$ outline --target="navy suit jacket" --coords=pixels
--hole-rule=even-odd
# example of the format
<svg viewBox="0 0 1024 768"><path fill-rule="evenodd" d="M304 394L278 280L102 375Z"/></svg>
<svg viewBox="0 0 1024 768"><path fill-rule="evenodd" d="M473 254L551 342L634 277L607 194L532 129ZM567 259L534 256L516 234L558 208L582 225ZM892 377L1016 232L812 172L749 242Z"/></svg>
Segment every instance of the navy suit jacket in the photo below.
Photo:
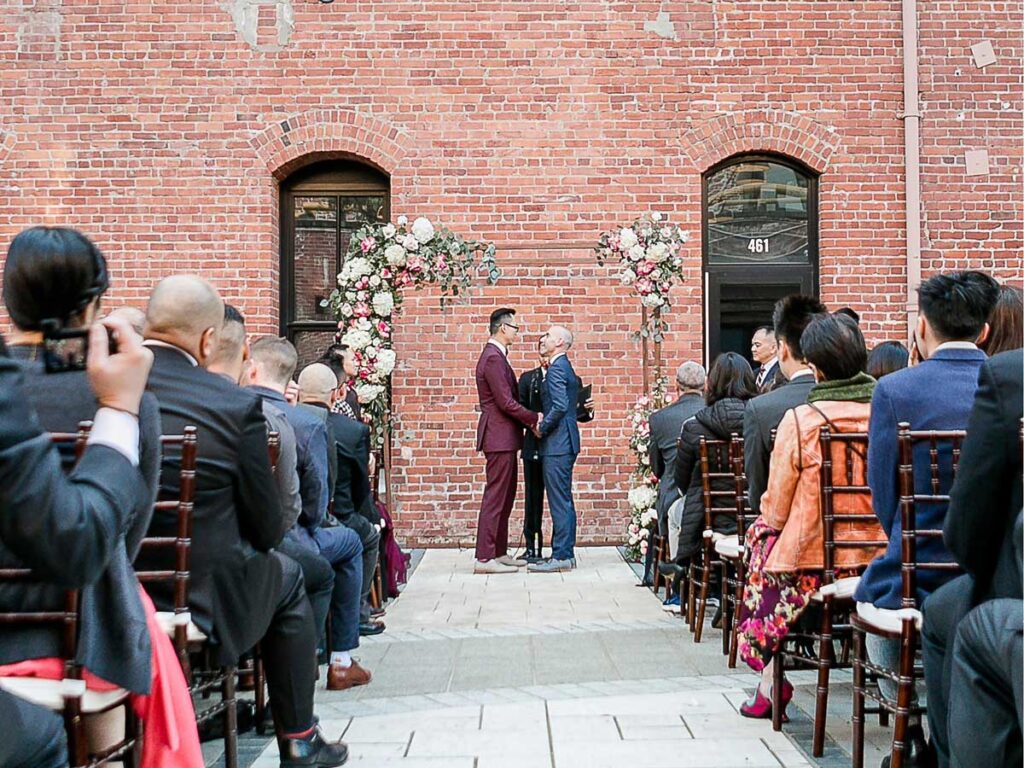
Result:
<svg viewBox="0 0 1024 768"><path fill-rule="evenodd" d="M580 453L580 437L576 417L576 407L579 391L578 378L567 356L562 354L551 363L544 381L542 392L543 420L541 424L541 438L540 456L573 455Z"/></svg>
<svg viewBox="0 0 1024 768"><path fill-rule="evenodd" d="M871 563L863 575L855 596L858 602L869 602L881 608L896 609L901 607L901 524L899 502L897 424L906 421L913 430L966 430L978 383L979 371L987 356L978 349L944 349L919 365L889 374L879 381L872 397L869 428L868 477L874 511L889 538L887 551ZM930 493L929 444L922 442L916 445L913 458L916 493ZM942 529L948 504L920 504L916 505L916 521L919 528ZM918 539L918 560L952 561L953 557L939 539ZM918 573L918 605L933 591L955 574L925 570ZM940 493L948 494L953 480L951 446L946 442L940 452Z"/></svg>

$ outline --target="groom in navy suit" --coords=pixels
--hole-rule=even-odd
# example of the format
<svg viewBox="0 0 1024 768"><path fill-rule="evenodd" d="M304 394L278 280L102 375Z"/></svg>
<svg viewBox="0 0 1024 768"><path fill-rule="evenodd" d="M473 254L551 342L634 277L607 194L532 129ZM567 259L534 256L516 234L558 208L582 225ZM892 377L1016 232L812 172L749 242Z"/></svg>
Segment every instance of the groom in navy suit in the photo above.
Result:
<svg viewBox="0 0 1024 768"><path fill-rule="evenodd" d="M580 450L580 437L576 417L579 381L566 353L574 342L571 332L565 327L556 325L551 327L542 339L543 351L550 363L542 390L543 418L538 428L545 490L553 523L552 556L549 560L530 565L528 570L536 572L558 572L568 570L575 566L576 512L572 496L572 475L575 462Z"/></svg>

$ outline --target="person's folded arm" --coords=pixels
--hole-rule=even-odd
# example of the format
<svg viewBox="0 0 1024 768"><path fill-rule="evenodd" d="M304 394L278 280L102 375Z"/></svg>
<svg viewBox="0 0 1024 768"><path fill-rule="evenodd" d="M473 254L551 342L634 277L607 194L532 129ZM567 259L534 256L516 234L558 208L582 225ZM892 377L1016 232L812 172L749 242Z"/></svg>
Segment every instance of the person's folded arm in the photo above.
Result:
<svg viewBox="0 0 1024 768"><path fill-rule="evenodd" d="M566 416L570 405L568 395L567 382L567 375L562 365L552 365L548 370L546 383L550 396L551 403L549 412L545 413L540 429L542 435L550 434Z"/></svg>

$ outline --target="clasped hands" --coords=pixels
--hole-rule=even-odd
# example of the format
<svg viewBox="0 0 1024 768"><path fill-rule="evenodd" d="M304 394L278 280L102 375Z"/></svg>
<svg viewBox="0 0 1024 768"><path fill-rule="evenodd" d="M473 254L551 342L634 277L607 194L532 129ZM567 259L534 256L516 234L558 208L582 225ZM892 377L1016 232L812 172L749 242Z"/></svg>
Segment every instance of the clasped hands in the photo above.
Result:
<svg viewBox="0 0 1024 768"><path fill-rule="evenodd" d="M544 415L543 413L538 413L538 418L536 424L530 429L539 440L542 437L540 429L543 421Z"/></svg>

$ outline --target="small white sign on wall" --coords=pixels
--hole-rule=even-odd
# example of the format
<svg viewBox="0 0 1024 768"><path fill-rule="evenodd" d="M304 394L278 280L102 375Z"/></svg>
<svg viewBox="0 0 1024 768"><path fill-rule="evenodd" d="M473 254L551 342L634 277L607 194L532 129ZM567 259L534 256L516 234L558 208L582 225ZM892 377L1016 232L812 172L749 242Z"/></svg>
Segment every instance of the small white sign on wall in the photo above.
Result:
<svg viewBox="0 0 1024 768"><path fill-rule="evenodd" d="M988 175L989 171L989 155L987 150L983 149L979 150L969 150L965 152L965 164L967 176L981 176Z"/></svg>
<svg viewBox="0 0 1024 768"><path fill-rule="evenodd" d="M975 63L978 68L982 68L997 61L991 41L983 40L971 46L971 49Z"/></svg>

